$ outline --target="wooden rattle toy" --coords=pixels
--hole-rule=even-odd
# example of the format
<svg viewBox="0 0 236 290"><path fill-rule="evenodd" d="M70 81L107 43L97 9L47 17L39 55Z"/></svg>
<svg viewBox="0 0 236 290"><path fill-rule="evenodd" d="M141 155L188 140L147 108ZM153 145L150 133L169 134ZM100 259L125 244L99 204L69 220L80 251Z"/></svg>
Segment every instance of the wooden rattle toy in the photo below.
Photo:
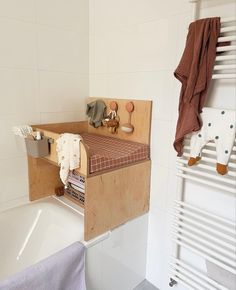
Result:
<svg viewBox="0 0 236 290"><path fill-rule="evenodd" d="M134 106L133 102L128 102L126 105L126 109L129 114L128 123L126 123L121 126L121 130L126 133L132 133L134 131L134 127L131 123L131 115L134 110Z"/></svg>

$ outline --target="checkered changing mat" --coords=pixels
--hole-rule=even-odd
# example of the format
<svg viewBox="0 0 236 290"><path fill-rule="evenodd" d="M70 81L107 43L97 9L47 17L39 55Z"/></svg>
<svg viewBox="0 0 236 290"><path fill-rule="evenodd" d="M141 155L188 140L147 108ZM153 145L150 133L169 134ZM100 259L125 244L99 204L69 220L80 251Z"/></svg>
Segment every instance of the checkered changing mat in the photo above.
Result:
<svg viewBox="0 0 236 290"><path fill-rule="evenodd" d="M118 139L116 138L87 133L80 134L83 139L85 143L89 148L90 159L89 160L90 173L92 173L121 166L149 158L149 147L148 145L130 141Z"/></svg>

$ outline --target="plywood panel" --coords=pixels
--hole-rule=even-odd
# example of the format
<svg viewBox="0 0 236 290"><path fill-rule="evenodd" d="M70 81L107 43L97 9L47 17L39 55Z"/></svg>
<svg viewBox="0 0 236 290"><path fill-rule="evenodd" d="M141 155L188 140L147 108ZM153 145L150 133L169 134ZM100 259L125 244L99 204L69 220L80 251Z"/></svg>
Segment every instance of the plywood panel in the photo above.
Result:
<svg viewBox="0 0 236 290"><path fill-rule="evenodd" d="M55 192L55 188L59 187L63 185L60 179L59 174L59 167L56 166L50 163L46 160L40 159L38 157L38 159L28 156L28 165L29 187L29 198L31 201L54 194Z"/></svg>
<svg viewBox="0 0 236 290"><path fill-rule="evenodd" d="M87 132L88 128L88 124L87 121L81 121L79 122L71 122L61 123L45 124L33 125L32 127L35 129L50 131L56 133L60 134L65 133L72 133L77 134Z"/></svg>
<svg viewBox="0 0 236 290"><path fill-rule="evenodd" d="M43 128L44 125L40 125L38 128L36 124L34 127L35 130L40 130L41 133L45 136L52 139L53 141L54 142L50 144L50 154L43 158L49 161L53 164L58 165L58 157L56 149L57 144L56 141L59 137L61 133L56 133L52 131L44 129ZM88 172L88 160L87 156L88 152L87 151L87 147L84 142L80 142L80 165L79 172L83 175L87 176ZM69 128L69 126L67 127L64 125L65 132L69 133L73 133L73 126ZM59 128L55 129L55 128L51 130L55 130L56 131L60 131ZM84 127L87 131L87 123L86 121L86 126L81 126ZM50 124L50 126L52 125L58 125L56 124ZM65 123L68 124L72 124L70 123ZM51 129L49 126L49 128L47 129ZM77 130L76 133L78 133L78 132ZM81 132L83 131L79 132L80 133L83 133ZM65 129L68 128L68 130Z"/></svg>
<svg viewBox="0 0 236 290"><path fill-rule="evenodd" d="M150 178L150 161L145 161L145 162L96 176L87 178L86 183L85 214L85 240L91 239L105 232L114 228L131 219L147 212L149 208Z"/></svg>
<svg viewBox="0 0 236 290"><path fill-rule="evenodd" d="M108 136L116 137L122 139L139 142L145 144L150 144L151 120L152 105L152 101L137 100L123 99L99 98L92 97L88 99L88 102L91 102L97 99L101 99L105 102L107 106L107 110L109 110L109 103L112 101L116 101L118 105L118 109L117 113L120 118L120 125L128 122L129 115L125 108L126 103L130 101L134 102L134 110L131 118L131 122L134 127L134 131L131 135L121 131L120 126L118 129L116 134L111 134L106 127L93 128L92 126L88 125L88 132Z"/></svg>

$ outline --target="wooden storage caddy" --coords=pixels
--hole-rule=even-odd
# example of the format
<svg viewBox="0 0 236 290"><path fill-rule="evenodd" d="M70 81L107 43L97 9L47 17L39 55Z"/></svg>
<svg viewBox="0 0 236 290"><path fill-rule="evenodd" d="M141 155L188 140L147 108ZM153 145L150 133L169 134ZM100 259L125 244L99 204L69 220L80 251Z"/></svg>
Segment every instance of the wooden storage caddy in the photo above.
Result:
<svg viewBox="0 0 236 290"><path fill-rule="evenodd" d="M84 228L84 239L87 241L132 219L147 212L149 208L150 178L150 160L145 160L137 163L93 174L89 174L89 150L82 141L80 147L81 153L80 168L76 171L85 178ZM78 134L86 132L111 136L111 134L104 128L93 129L86 120L81 122L64 123L39 125L32 126L41 132L47 137L53 139L54 141L50 148L50 155L43 158L34 158L28 155L29 187L29 196L31 201L54 194L56 187L62 186L59 175L59 167L57 163L56 141L61 133L76 133ZM118 129L118 134L112 135L113 137L149 144L150 136L151 108L151 101L132 100L135 107L134 116L132 123L135 129L133 134L126 134ZM130 100L123 100L117 99L118 107L118 113L122 122L125 123L127 119L127 113L125 110L125 104ZM115 99L103 99L108 105L110 101ZM81 205L81 204L71 197L67 196L68 198ZM89 101L94 100L91 97Z"/></svg>

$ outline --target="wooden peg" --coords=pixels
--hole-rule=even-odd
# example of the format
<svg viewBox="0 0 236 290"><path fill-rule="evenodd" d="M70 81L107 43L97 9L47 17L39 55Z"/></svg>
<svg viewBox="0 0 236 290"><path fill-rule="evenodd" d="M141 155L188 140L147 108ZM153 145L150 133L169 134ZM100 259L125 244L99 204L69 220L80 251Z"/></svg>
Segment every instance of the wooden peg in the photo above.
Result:
<svg viewBox="0 0 236 290"><path fill-rule="evenodd" d="M113 111L117 111L118 109L118 105L115 101L111 101L110 104L110 109Z"/></svg>

